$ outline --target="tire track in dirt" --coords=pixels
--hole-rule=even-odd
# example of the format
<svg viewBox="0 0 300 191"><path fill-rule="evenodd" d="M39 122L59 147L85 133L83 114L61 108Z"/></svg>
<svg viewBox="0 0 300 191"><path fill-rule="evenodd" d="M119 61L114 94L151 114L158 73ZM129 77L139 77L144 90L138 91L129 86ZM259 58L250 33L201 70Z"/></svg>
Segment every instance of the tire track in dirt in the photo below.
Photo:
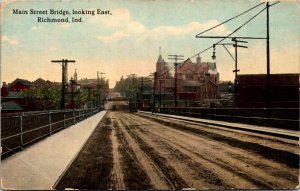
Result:
<svg viewBox="0 0 300 191"><path fill-rule="evenodd" d="M124 177L121 166L121 157L119 151L119 143L117 139L115 127L113 125L111 137L112 143L113 162L112 181L112 183L111 188L115 190L115 189L120 190L124 190L125 188Z"/></svg>
<svg viewBox="0 0 300 191"><path fill-rule="evenodd" d="M169 163L168 165L167 159L159 154L156 150L156 149L147 144L139 137L135 135L128 129L128 125L124 119L126 119L122 117L119 117L121 124L125 127L127 131L130 135L139 145L139 146L146 155L154 162L156 167L164 174L165 181L168 182L172 189L180 189L188 187L188 185L177 172Z"/></svg>
<svg viewBox="0 0 300 191"><path fill-rule="evenodd" d="M110 137L112 129L111 128L111 121L108 113L103 119L97 126L90 137L85 144L82 149L74 160L58 183L55 188L61 190L66 188L83 189L109 189L111 184L111 174L113 166L112 143Z"/></svg>
<svg viewBox="0 0 300 191"><path fill-rule="evenodd" d="M151 180L152 183L156 190L157 189L167 189L171 187L164 181L164 176L158 169L148 156L144 154L144 153L133 139L127 132L124 127L120 125L121 122L119 121L117 117L116 116L114 123L114 127L118 129L119 132L120 130L126 140L130 146L132 150L135 155L136 159L142 168L146 170L148 175Z"/></svg>
<svg viewBox="0 0 300 191"><path fill-rule="evenodd" d="M299 155L282 150L280 150L269 147L255 143L240 140L224 136L199 129L190 127L188 127L179 123L173 123L172 121L168 121L156 118L152 118L144 115L140 117L142 117L159 123L180 130L197 134L201 136L204 136L212 140L222 142L230 146L246 150L250 152L252 152L262 156L268 159L271 159L277 162L285 164L290 167L293 168L298 169L299 167Z"/></svg>
<svg viewBox="0 0 300 191"><path fill-rule="evenodd" d="M185 148L179 147L176 145L170 145L170 139L166 139L166 134L160 132L156 134L143 130L139 129L137 130L147 134L143 135L139 135L145 140L149 140L147 142L157 143L154 147L158 148L163 146L158 143L161 142L166 147L174 152L178 155L188 156L192 162L186 164L191 168L189 171L198 170L199 165L192 167L191 164L205 164L205 166L202 165L200 168L202 172L210 174L206 177L204 177L206 182L211 183L206 187L213 189L217 189L224 188L222 189L237 188L241 188L246 187L257 188L257 185L267 187L265 184L261 185L261 183L255 180L252 180L251 176L241 173L235 169L228 165L222 163L222 164L217 163L213 160L208 157L204 157L204 155L211 155L205 153L201 155L196 155L191 152L186 150ZM181 137L177 140L175 137L176 142L180 142L184 140L179 133L178 137ZM180 156L178 160L183 160ZM198 188L203 189L203 186ZM240 175L246 175L245 177ZM134 121L139 121L135 119ZM171 138L174 139L174 137ZM222 187L221 185L222 182Z"/></svg>
<svg viewBox="0 0 300 191"><path fill-rule="evenodd" d="M179 120L177 119L173 119L172 118L173 122L177 122L182 124L188 126L196 128L200 128L210 132L225 135L232 138L237 138L237 137L242 140L251 140L251 142L255 142L255 143L270 147L275 148L279 150L284 150L299 155L300 153L298 146L299 146L299 141L286 139L287 138L276 137L268 135L260 134L251 132L247 132L242 130L230 129L228 128L211 125L200 124L195 122ZM170 119L170 118L158 116L163 119ZM138 114L141 115L143 114Z"/></svg>
<svg viewBox="0 0 300 191"><path fill-rule="evenodd" d="M150 178L149 177L146 173L141 165L140 165L138 160L134 151L131 147L126 139L124 134L120 128L116 121L114 121L114 127L116 131L116 135L119 143L119 149L118 149L122 157L121 158L121 163L122 171L124 175L124 181L126 189L134 190L149 189L153 189Z"/></svg>
<svg viewBox="0 0 300 191"><path fill-rule="evenodd" d="M243 173L239 173L243 171L243 165L247 165L247 167L249 167L249 159L244 157L247 161L240 161L245 164L240 165L237 160L235 163L236 163L235 167L240 167L237 169L232 169L232 167L228 165L226 167L226 161L215 158L211 161L210 162L218 163L229 170L238 172L238 176L243 177L249 180L250 180L261 188L272 188L277 187L282 188L282 186L287 185L293 185L291 184L297 185L297 176L294 176L290 177L287 172L287 174L283 173L280 170L276 171L276 169L272 171L274 177L282 177L289 181L284 181L280 180L273 182L261 181L264 180L268 180L268 178L272 178L269 174L263 173L265 172L260 169L256 169L258 173L260 171L259 175L260 175L261 179L259 179L259 176L255 178L257 179L253 179L249 174L253 174L253 171L251 171L252 166L251 164L251 168L248 168L248 170L247 174ZM203 153L195 153L195 149L192 148L192 146L187 144L188 143L180 144L181 140L185 140L186 138L185 137L181 137L181 139L176 140L176 137L181 136L180 132L177 136L172 137L166 141L173 144L173 147L181 147L180 150L185 151L185 150L191 153L198 155L198 158L204 156ZM140 121L140 119L134 119L134 121ZM148 137L153 137L153 135L148 135ZM205 154L209 156L211 154L207 153ZM217 153L214 154L217 156ZM237 156L241 156L243 155L239 155ZM160 135L159 133L158 136Z"/></svg>
<svg viewBox="0 0 300 191"><path fill-rule="evenodd" d="M154 136L150 139L142 135L137 132L139 130L131 130L134 135L144 140L147 144L151 145L160 151L161 155L167 155L168 163L171 163L172 165L176 165L176 170L180 171L180 174L190 187L201 189L210 189L233 188L234 185L221 179L218 175L209 169L204 166L203 163L197 162L191 158L188 154L186 154L173 146L167 143L166 140L153 134L149 136ZM134 129L133 126L129 126L128 129Z"/></svg>

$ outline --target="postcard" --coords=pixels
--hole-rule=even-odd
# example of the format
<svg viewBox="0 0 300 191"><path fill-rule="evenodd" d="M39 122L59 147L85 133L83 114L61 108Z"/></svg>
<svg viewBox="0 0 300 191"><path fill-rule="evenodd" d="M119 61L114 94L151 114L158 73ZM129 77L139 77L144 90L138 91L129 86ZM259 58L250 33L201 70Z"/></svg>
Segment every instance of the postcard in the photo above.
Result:
<svg viewBox="0 0 300 191"><path fill-rule="evenodd" d="M1 190L14 190L90 189L95 190L160 190L299 189L299 45L299 0L291 0L143 0L0 0L1 12Z"/></svg>

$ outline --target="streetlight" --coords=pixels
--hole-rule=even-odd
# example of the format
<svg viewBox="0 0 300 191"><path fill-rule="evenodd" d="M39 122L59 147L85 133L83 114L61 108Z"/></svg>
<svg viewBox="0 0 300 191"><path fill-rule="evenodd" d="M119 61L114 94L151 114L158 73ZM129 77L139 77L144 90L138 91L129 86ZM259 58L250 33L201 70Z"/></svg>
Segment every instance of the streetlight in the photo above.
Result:
<svg viewBox="0 0 300 191"><path fill-rule="evenodd" d="M77 81L73 80L73 78L70 79L71 91L71 103L73 111L74 109L74 86L76 86L76 82Z"/></svg>
<svg viewBox="0 0 300 191"><path fill-rule="evenodd" d="M238 71L237 65L238 61L237 63L237 49L238 47L243 48L248 48L247 46L239 45L237 44L240 43L249 43L246 41L236 40L236 38L232 38L232 41L235 43L225 43L213 44L213 54L212 58L215 59L216 59L215 52L215 46L218 45L222 45L224 47L231 57L235 62L235 69L232 71L235 73L234 88L234 107L237 107L237 84L238 86L237 77L237 72L241 71L239 69ZM231 46L235 47L235 58L234 58L226 47L226 45L233 45Z"/></svg>

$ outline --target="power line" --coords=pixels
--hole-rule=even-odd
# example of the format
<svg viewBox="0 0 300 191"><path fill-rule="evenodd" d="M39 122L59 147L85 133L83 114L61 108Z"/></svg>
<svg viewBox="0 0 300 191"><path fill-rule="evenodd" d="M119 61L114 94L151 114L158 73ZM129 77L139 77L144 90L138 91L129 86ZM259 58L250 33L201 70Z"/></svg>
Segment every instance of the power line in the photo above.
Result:
<svg viewBox="0 0 300 191"><path fill-rule="evenodd" d="M247 24L267 8L266 7L263 9L251 18L238 28L234 31L228 35L224 37L224 36L219 37L207 36L202 37L204 38L222 38L221 40L213 44L218 44L223 41L230 36L236 32L240 29ZM199 35L204 33L217 27L225 23L238 17L263 4L265 3L263 2L240 14L234 17L227 20L222 23L211 28L200 33L196 35L196 38L202 38ZM264 37L233 37L231 38L249 39L267 39ZM209 47L196 54L189 58L193 58L198 55L214 47L213 46L213 45ZM268 6L270 7L280 2L281 1L278 1L274 3Z"/></svg>
<svg viewBox="0 0 300 191"><path fill-rule="evenodd" d="M252 20L266 9L267 8L264 8L255 15L248 20L239 27L236 29L231 33L224 37L219 37L217 38L222 38L222 39L215 43L214 44L216 45L220 43L236 32L241 29L241 28L247 24ZM192 58L214 47L213 46L213 45L209 47L196 54L189 58ZM256 39L255 37L248 37L253 39L255 38ZM240 38L238 37L231 37L234 38ZM261 39L267 39L265 38L258 38ZM246 37L241 37L244 38L248 38ZM276 3L272 4L273 5ZM197 38L199 38L198 36Z"/></svg>
<svg viewBox="0 0 300 191"><path fill-rule="evenodd" d="M160 73L158 77L160 77L167 73L172 69L175 67L173 65L172 67L168 69L168 70L161 74Z"/></svg>
<svg viewBox="0 0 300 191"><path fill-rule="evenodd" d="M215 28L228 22L246 13L258 7L263 4L265 3L263 2L247 10L242 13L227 20L219 24L204 31L196 35L196 39L197 37L197 36L209 31Z"/></svg>
<svg viewBox="0 0 300 191"><path fill-rule="evenodd" d="M239 30L247 24L261 13L267 8L265 8L260 11L255 15L248 20L235 30L231 33L227 35L227 36L216 43L214 44L218 44L223 41L230 36Z"/></svg>

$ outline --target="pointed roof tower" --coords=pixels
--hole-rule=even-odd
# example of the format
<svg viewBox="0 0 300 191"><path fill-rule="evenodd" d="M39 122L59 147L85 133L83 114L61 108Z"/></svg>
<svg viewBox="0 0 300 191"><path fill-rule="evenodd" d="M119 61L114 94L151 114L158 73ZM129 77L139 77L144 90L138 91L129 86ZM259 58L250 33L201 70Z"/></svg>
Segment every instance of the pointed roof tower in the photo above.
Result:
<svg viewBox="0 0 300 191"><path fill-rule="evenodd" d="M161 53L161 46L159 49L159 57L156 64L156 72L161 72L165 70L166 68L166 63L164 59L162 58Z"/></svg>
<svg viewBox="0 0 300 191"><path fill-rule="evenodd" d="M74 77L74 81L77 82L77 73L75 68Z"/></svg>

